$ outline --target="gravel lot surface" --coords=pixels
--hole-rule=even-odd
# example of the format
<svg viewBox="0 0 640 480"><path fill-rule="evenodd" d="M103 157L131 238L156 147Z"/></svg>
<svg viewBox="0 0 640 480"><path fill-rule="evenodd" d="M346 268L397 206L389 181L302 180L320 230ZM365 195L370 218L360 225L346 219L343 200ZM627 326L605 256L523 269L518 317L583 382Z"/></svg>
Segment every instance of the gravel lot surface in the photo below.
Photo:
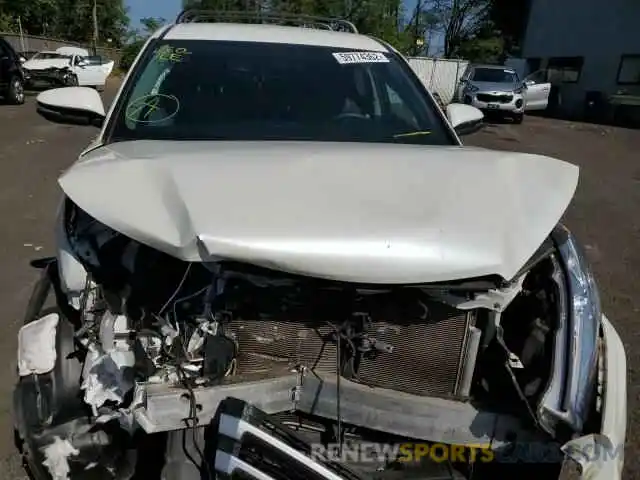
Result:
<svg viewBox="0 0 640 480"><path fill-rule="evenodd" d="M581 171L576 195L563 220L582 242L593 267L600 289L604 311L617 329L625 345L628 364L628 427L624 479L640 479L640 413L638 406L640 391L640 332L637 324L640 313L640 131L526 116L523 125L491 125L465 139L465 143L486 148L541 154L561 159L580 166Z"/></svg>
<svg viewBox="0 0 640 480"><path fill-rule="evenodd" d="M597 275L606 312L619 331L627 348L629 368L629 427L625 478L640 478L640 413L636 409L640 387L640 335L635 322L640 313L640 131L628 130L532 117L527 117L522 125L493 124L465 139L468 144L491 148L545 154L577 164L581 167L581 176L577 194L564 219L584 243ZM3 306L6 331L0 338L0 376L0 431L5 432L0 441L0 480L17 480L25 477L13 448L11 417L11 397L15 368L16 335L36 274L27 264L35 257L53 254L53 221L60 193L56 180L59 174L72 163L79 152L97 132L96 128L54 125L40 118L35 111L35 100L32 96L24 106L0 105L0 218L2 222L0 241L0 265L4 273L0 278L0 302ZM113 96L113 85L104 94L107 104Z"/></svg>

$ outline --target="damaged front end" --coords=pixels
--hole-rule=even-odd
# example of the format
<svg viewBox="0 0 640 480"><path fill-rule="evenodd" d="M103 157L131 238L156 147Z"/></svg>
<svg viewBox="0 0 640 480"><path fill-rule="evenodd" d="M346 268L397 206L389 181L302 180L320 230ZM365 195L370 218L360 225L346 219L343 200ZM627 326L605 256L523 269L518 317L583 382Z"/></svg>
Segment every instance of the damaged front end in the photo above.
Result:
<svg viewBox="0 0 640 480"><path fill-rule="evenodd" d="M64 87L77 85L77 79L73 71L70 67L64 66L66 67L54 67L43 69L30 69L24 68L25 81L29 86L33 86L36 84L46 84L55 87Z"/></svg>
<svg viewBox="0 0 640 480"><path fill-rule="evenodd" d="M145 468L143 478L185 479L222 478L243 472L238 478L287 479L485 478L495 474L496 463L536 464L552 475L560 475L566 457L561 445L582 435L600 433L603 393L598 375L603 345L600 307L595 284L571 235L559 226L511 282L491 277L416 285L354 284L286 274L235 261L187 262L148 247L100 223L67 200L57 259L42 263L43 277L33 296L19 339L19 381L14 394L16 429L24 456L37 478L133 478L151 456L154 470ZM437 459L430 454L404 462L393 456L320 458L311 453L337 445L340 449L371 445L438 445L490 449L494 463L480 464L464 454ZM45 309L45 299L53 291L56 306Z"/></svg>

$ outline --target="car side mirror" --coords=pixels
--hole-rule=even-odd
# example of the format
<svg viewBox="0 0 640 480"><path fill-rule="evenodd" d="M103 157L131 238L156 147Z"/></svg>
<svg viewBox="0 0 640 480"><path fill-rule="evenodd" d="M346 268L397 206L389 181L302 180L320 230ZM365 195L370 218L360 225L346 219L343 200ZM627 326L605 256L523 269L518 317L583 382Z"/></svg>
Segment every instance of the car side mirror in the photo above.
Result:
<svg viewBox="0 0 640 480"><path fill-rule="evenodd" d="M458 103L452 103L446 106L446 110L447 118L456 132L459 136L466 135L477 131L483 127L484 114L478 109L470 105Z"/></svg>
<svg viewBox="0 0 640 480"><path fill-rule="evenodd" d="M19 56L19 59L18 59L21 64L26 62L28 60L23 56Z"/></svg>
<svg viewBox="0 0 640 480"><path fill-rule="evenodd" d="M103 102L98 92L92 88L84 87L64 87L45 91L39 94L37 98L37 111L41 116L50 121L57 123L79 125L90 125L101 127L105 118L105 111Z"/></svg>
<svg viewBox="0 0 640 480"><path fill-rule="evenodd" d="M535 85L535 81L531 80L527 80L524 82L524 86L527 87L534 85Z"/></svg>

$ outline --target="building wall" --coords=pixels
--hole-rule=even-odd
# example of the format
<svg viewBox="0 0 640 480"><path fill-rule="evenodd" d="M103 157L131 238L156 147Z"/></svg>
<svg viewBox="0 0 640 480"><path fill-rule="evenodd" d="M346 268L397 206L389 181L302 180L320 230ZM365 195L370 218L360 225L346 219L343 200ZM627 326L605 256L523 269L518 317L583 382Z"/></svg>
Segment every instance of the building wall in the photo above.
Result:
<svg viewBox="0 0 640 480"><path fill-rule="evenodd" d="M584 62L578 84L565 84L561 85L562 105L573 113L583 108L585 92L594 90L612 94L623 88L635 94L640 94L640 87L618 85L617 78L621 54L640 54L640 0L532 0L531 10L523 47L523 57L530 58L571 57L578 56L584 57Z"/></svg>

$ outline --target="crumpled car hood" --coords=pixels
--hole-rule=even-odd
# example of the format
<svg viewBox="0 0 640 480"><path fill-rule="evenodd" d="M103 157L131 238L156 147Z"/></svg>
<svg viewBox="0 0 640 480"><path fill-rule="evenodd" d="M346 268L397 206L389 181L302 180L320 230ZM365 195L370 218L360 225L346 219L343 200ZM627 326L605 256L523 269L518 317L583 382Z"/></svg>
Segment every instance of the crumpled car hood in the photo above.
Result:
<svg viewBox="0 0 640 480"><path fill-rule="evenodd" d="M72 201L102 223L142 243L187 261L235 260L287 272L340 281L386 284L409 284L461 279L495 274L510 280L546 238L569 204L577 185L578 167L543 156L458 147L310 142L215 142L135 141L111 144L89 152L60 178L60 186Z"/></svg>
<svg viewBox="0 0 640 480"><path fill-rule="evenodd" d="M34 60L29 60L22 64L23 68L30 70L42 70L50 68L59 68L70 67L70 59L36 59Z"/></svg>

